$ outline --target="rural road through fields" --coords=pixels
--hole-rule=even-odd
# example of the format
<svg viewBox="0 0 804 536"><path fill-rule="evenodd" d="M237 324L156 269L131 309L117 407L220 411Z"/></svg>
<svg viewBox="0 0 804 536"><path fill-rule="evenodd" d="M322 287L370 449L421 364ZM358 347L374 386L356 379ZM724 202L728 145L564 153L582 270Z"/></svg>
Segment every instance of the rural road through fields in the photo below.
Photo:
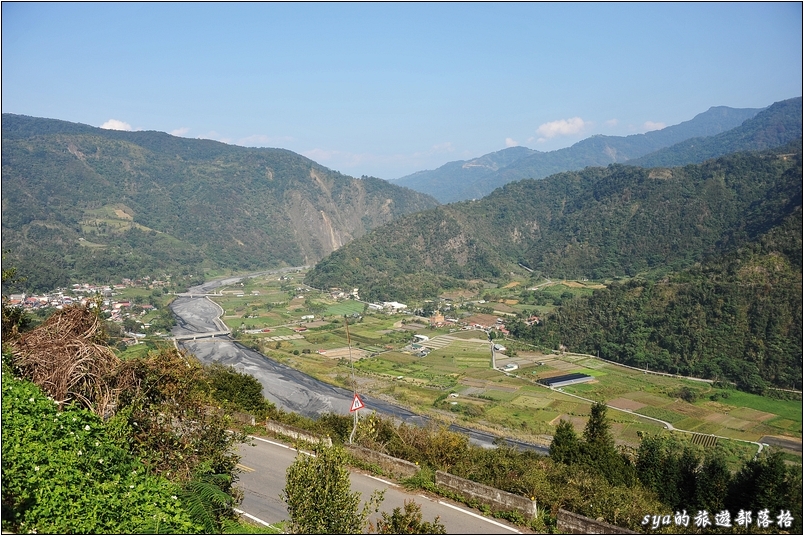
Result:
<svg viewBox="0 0 804 536"><path fill-rule="evenodd" d="M239 447L241 472L237 486L244 490L244 499L239 509L250 517L258 519L266 523L274 523L288 519L286 506L280 497L285 484L285 473L297 454L295 450L280 443L259 438L253 438L252 445L244 444ZM405 500L413 500L421 506L423 521L432 521L437 515L449 534L507 534L520 533L519 529L506 522L484 517L467 507L438 498L432 499L414 492L408 492L398 485L365 474L351 472L352 491L359 491L364 499L368 498L374 490L386 490L384 499L380 506L380 511L389 513L396 507L403 507ZM372 514L371 519L376 521L380 514Z"/></svg>

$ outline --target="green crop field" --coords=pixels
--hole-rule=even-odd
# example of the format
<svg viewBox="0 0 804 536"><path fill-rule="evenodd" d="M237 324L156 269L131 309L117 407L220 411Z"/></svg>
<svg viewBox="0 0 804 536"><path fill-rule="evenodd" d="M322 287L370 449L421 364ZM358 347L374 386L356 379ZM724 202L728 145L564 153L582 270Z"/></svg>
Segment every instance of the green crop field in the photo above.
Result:
<svg viewBox="0 0 804 536"><path fill-rule="evenodd" d="M328 306L324 314L327 316L331 315L335 315L339 316L357 314L362 314L366 305L362 302L351 300L346 300Z"/></svg>
<svg viewBox="0 0 804 536"><path fill-rule="evenodd" d="M637 413L662 420L674 424L685 419L685 416L675 412L661 408L647 406L635 411Z"/></svg>
<svg viewBox="0 0 804 536"><path fill-rule="evenodd" d="M729 391L729 397L721 400L722 404L738 407L745 407L757 410L762 412L775 414L795 421L800 424L802 421L802 401L777 400L739 391Z"/></svg>

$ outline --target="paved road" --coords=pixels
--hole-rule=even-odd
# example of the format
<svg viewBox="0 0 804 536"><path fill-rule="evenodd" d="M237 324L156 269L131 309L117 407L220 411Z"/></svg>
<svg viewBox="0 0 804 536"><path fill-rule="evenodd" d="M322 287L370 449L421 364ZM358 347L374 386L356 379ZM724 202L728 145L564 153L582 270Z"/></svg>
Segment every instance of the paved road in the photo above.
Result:
<svg viewBox="0 0 804 536"><path fill-rule="evenodd" d="M280 443L254 437L251 445L241 445L239 450L241 455L241 474L237 485L244 490L245 497L239 509L245 513L266 523L274 523L288 519L286 506L280 497L285 484L285 472L297 455L296 451ZM422 508L423 520L431 521L438 515L449 534L505 534L520 533L519 529L505 522L487 518L465 506L438 498L432 499L416 493L408 492L398 485L365 474L351 472L352 491L359 491L364 499L369 497L374 490L386 490L384 499L380 507L381 511L390 512L397 507L403 507L405 500L415 500ZM371 518L376 521L379 516L375 514Z"/></svg>
<svg viewBox="0 0 804 536"><path fill-rule="evenodd" d="M176 341L180 346L196 356L203 364L210 364L216 362L254 376L263 386L263 393L266 398L283 410L295 412L313 418L329 413L348 415L353 397L353 392L320 381L290 367L270 359L264 355L225 337L217 337L213 339L187 340ZM172 332L176 337L221 330L222 323L218 317L222 314L221 307L205 297L178 297L170 306L177 319L177 325ZM367 395L361 397L369 411L376 411L410 424L425 425L428 419L400 406ZM502 441L520 449L534 450L542 454L548 454L548 448L510 439L501 439L493 434L453 425L451 429L467 435L471 443L493 449L496 441ZM236 282L238 278L230 278L222 281L213 281L189 290L188 294L200 294L208 292L219 286Z"/></svg>

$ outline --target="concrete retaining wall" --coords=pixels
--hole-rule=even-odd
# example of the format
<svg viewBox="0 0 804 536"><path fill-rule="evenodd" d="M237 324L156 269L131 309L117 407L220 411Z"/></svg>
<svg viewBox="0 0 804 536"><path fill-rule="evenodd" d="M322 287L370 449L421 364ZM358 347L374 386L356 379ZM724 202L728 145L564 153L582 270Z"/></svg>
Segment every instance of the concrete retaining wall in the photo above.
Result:
<svg viewBox="0 0 804 536"><path fill-rule="evenodd" d="M560 508L557 517L557 528L560 533L573 534L640 534L621 527L616 526L561 509Z"/></svg>
<svg viewBox="0 0 804 536"><path fill-rule="evenodd" d="M266 421L266 430L298 440L302 440L314 444L321 442L326 445L332 447L332 442L328 436L325 440L311 434L305 430L288 425L278 423L268 420L270 421Z"/></svg>
<svg viewBox="0 0 804 536"><path fill-rule="evenodd" d="M367 462L377 464L387 473L395 477L409 477L414 475L419 471L419 466L414 463L400 459L375 451L356 445L347 445L346 450L355 457Z"/></svg>
<svg viewBox="0 0 804 536"><path fill-rule="evenodd" d="M527 498L506 492L437 470L435 477L436 485L457 493L465 497L474 499L481 503L489 506L494 511L517 511L527 518L535 518L538 514L536 502Z"/></svg>
<svg viewBox="0 0 804 536"><path fill-rule="evenodd" d="M249 425L255 425L255 417L250 414L236 411L229 414L233 421ZM211 406L207 406L205 410L208 415L214 415L222 417L227 413L223 409Z"/></svg>
<svg viewBox="0 0 804 536"><path fill-rule="evenodd" d="M239 412L233 412L232 417L235 421L245 424L254 426L256 421L254 416L250 414Z"/></svg>

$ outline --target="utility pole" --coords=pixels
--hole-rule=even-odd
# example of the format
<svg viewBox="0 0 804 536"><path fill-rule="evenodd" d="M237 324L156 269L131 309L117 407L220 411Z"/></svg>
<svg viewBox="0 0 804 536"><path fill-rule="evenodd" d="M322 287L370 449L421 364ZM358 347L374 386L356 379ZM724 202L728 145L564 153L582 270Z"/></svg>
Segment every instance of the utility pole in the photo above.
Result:
<svg viewBox="0 0 804 536"><path fill-rule="evenodd" d="M488 333L487 331L487 335L489 339L491 348L492 368L496 370L496 359L493 339L491 338L490 329Z"/></svg>

